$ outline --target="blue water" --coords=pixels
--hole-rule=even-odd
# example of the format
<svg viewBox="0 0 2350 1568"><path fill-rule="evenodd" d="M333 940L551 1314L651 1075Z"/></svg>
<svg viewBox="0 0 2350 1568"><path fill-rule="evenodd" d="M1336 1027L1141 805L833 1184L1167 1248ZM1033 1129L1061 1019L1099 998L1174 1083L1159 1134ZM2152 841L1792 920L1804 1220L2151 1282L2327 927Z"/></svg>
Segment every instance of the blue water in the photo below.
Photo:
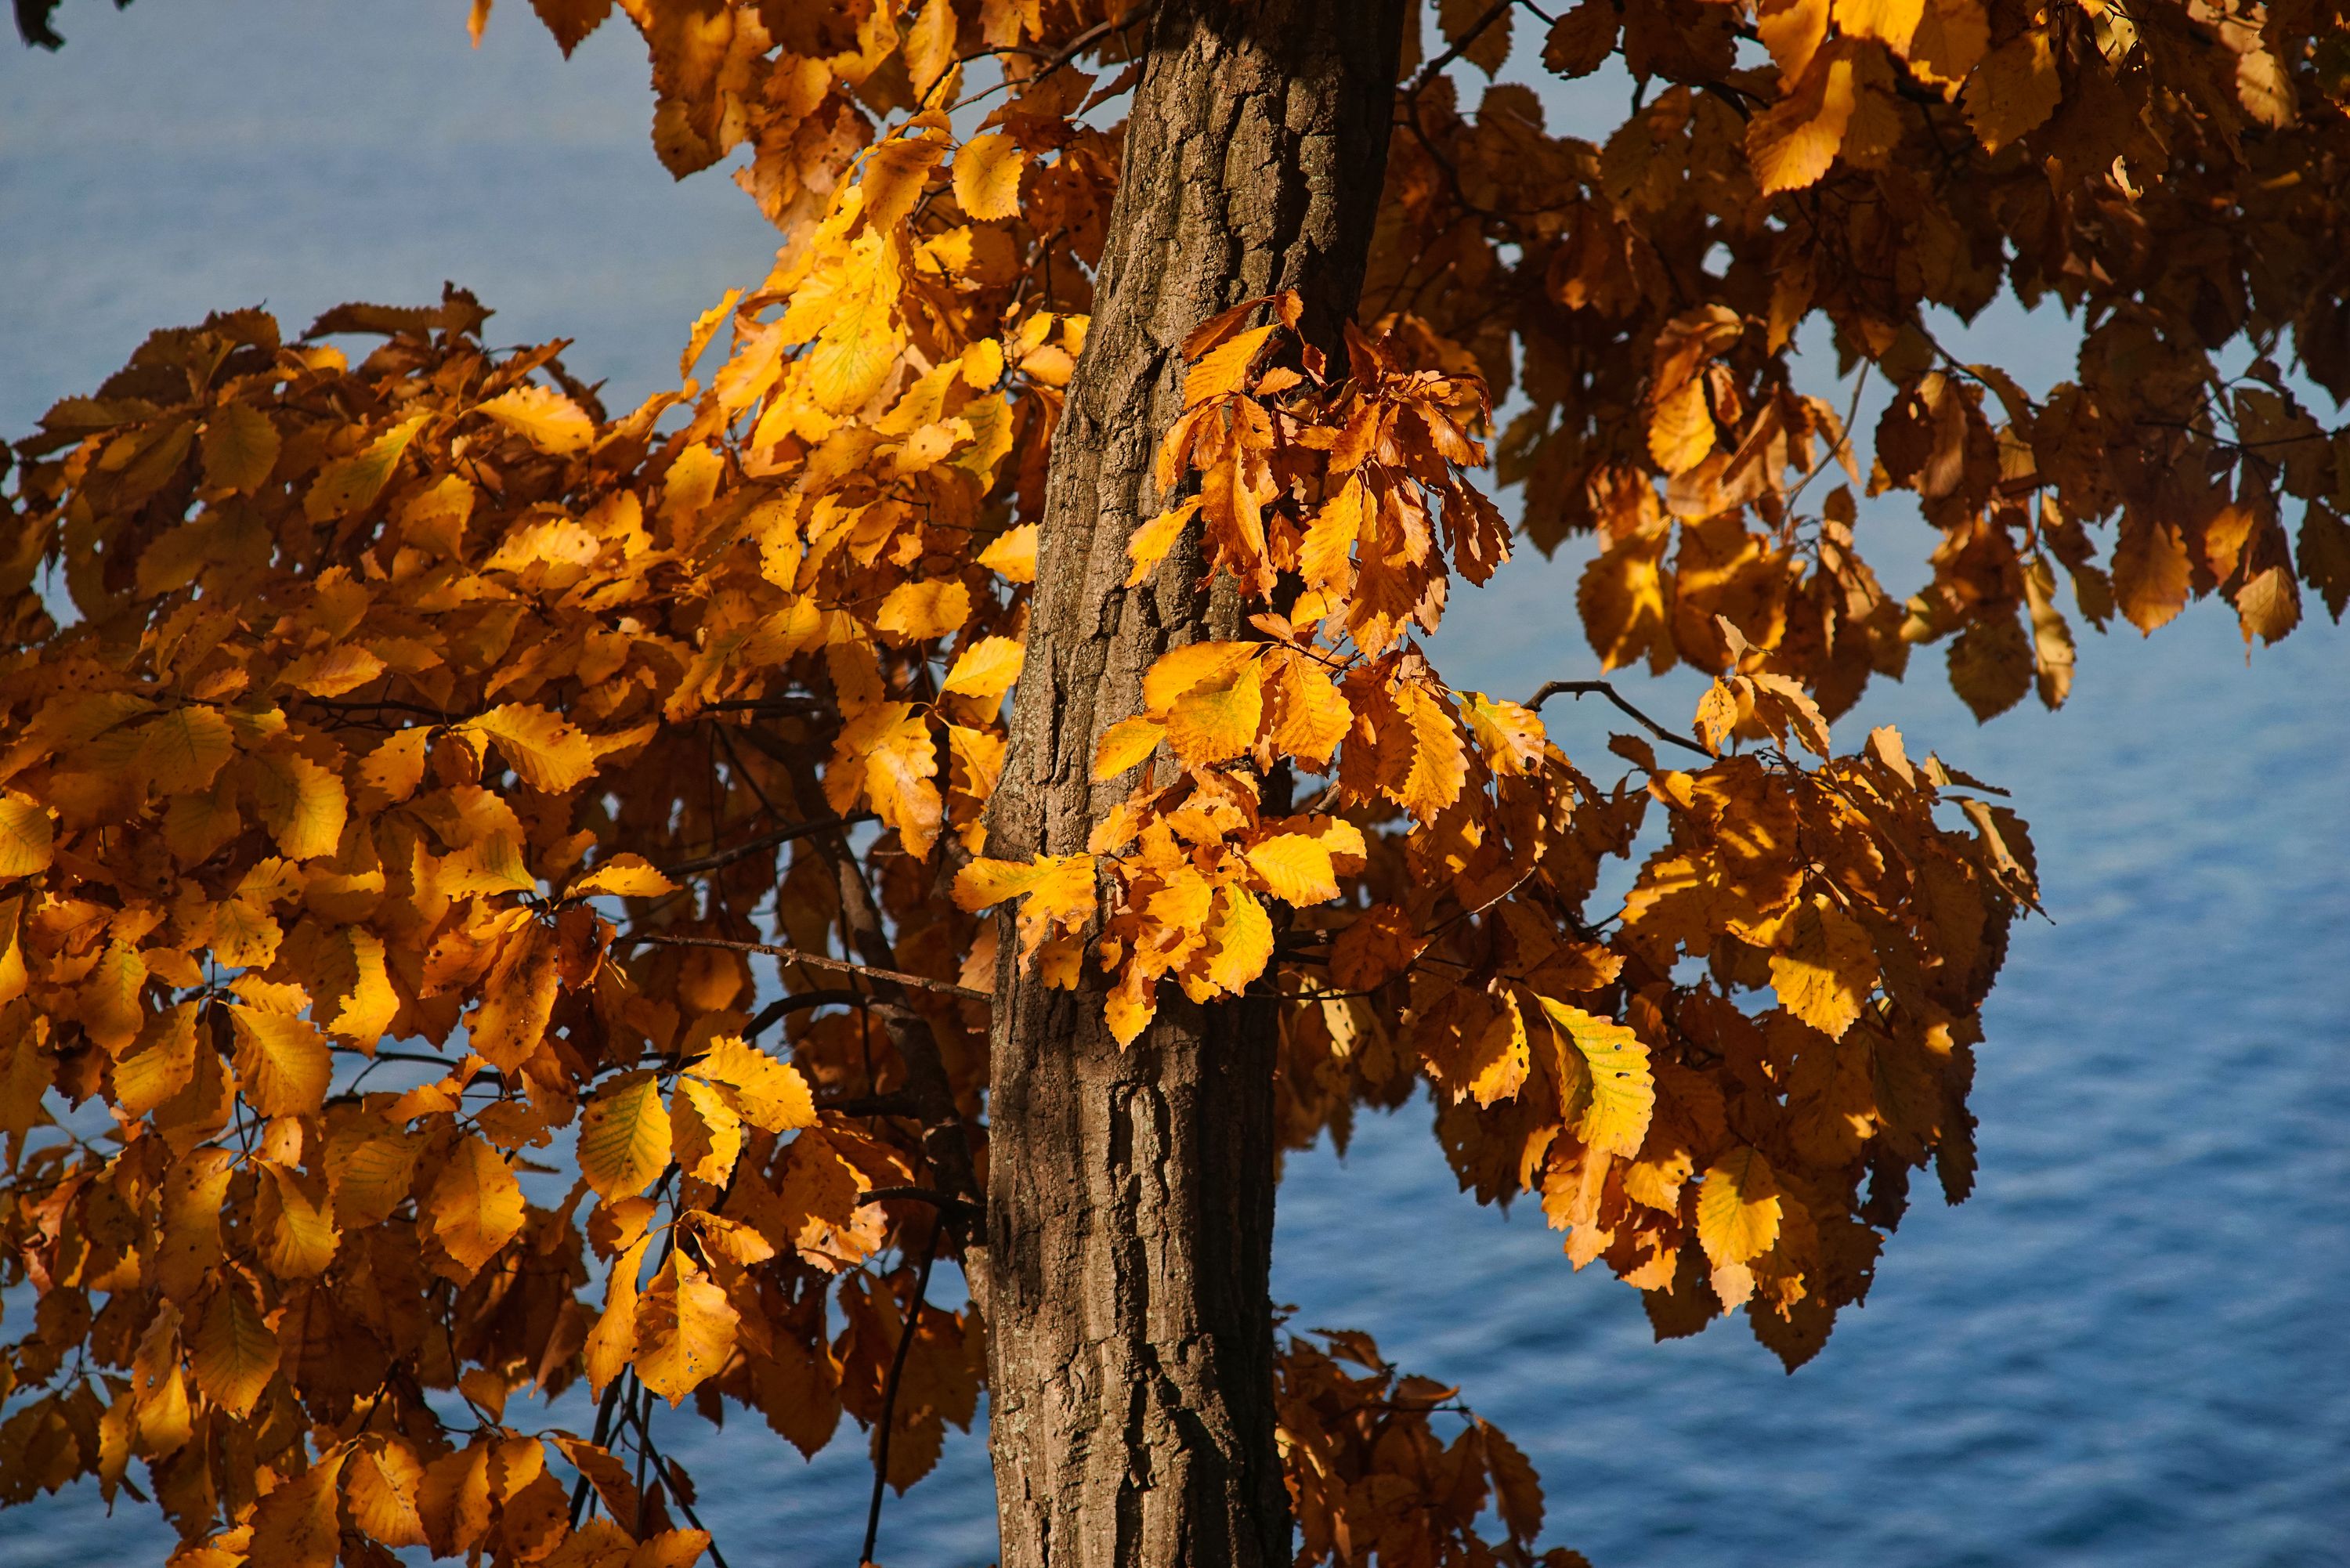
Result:
<svg viewBox="0 0 2350 1568"><path fill-rule="evenodd" d="M1458 1197L1419 1107L1365 1122L1344 1162L1324 1148L1291 1160L1280 1201L1275 1289L1305 1323L1364 1327L1401 1364L1451 1382L1523 1445L1545 1479L1552 1542L1579 1546L1604 1568L1800 1563L1833 1568L2038 1564L2291 1568L2350 1562L2350 1137L2349 638L2322 622L2247 660L2228 613L2208 606L2155 638L2086 639L2072 706L1974 725L1923 654L1911 685L1873 692L1862 714L2014 791L2033 825L2053 922L2022 927L1991 1007L1973 1106L1983 1121L1978 1196L1952 1210L1924 1194L1887 1251L1872 1299L1792 1378L1731 1320L1695 1339L1654 1345L1635 1294L1596 1269L1574 1275L1532 1208L1506 1216ZM23 432L54 397L91 388L153 327L265 298L293 326L344 298L423 301L453 276L501 308L494 337L578 337L571 363L625 404L671 375L683 324L726 287L763 274L770 241L748 202L713 174L672 186L648 152L641 55L615 29L563 64L518 3L501 8L483 52L464 47L462 0L396 6L337 0L144 0L124 16L88 0L60 13L71 44L57 59L0 51L0 431ZM852 1564L868 1477L853 1439L810 1464L740 1415L724 1432L673 1423L732 1563ZM1455 605L1441 656L1458 682L1510 694L1587 668L1565 563L1526 565ZM886 1515L881 1556L895 1563L984 1563L994 1552L984 1448L971 1436ZM161 1561L169 1534L134 1505L109 1519L86 1488L0 1517L0 1566ZM1553 711L1554 732L1576 757L1599 758L1606 725L1590 708ZM2066 335L2006 322L2006 353L2054 366ZM1887 574L1918 541L1890 514L1863 524Z"/></svg>

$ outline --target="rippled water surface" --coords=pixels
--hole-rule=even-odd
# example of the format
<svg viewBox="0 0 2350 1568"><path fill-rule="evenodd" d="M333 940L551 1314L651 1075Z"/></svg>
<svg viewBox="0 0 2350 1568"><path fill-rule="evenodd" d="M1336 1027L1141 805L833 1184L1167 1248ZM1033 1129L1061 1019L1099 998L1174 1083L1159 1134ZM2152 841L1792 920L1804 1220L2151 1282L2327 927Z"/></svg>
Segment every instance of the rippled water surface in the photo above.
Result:
<svg viewBox="0 0 2350 1568"><path fill-rule="evenodd" d="M1973 1106L1983 1122L1978 1196L1949 1210L1922 1190L1864 1310L1847 1314L1822 1356L1790 1378L1732 1320L1695 1339L1654 1345L1636 1294L1596 1270L1574 1275L1534 1209L1505 1216L1457 1196L1419 1107L1366 1123L1343 1162L1325 1148L1292 1160L1281 1195L1275 1291L1306 1323L1364 1327L1403 1365L1443 1378L1518 1438L1544 1476L1554 1539L1610 1565L2314 1565L2350 1563L2350 639L2321 624L2246 661L2229 617L2206 607L2152 639L2091 638L2065 713L2017 712L1979 730L1921 659L1911 686L1871 695L1863 714L2013 790L2033 826L2054 921L2022 928L1991 1012ZM454 276L502 309L493 337L577 337L571 362L626 402L658 384L685 322L727 286L761 275L771 242L749 203L712 174L673 187L650 159L639 47L614 30L563 65L518 5L502 8L481 54L463 47L461 5L142 0L123 16L87 0L60 13L72 43L56 60L0 51L0 432L23 432L54 397L94 386L150 327L265 298L293 326L346 297L421 302ZM851 1566L868 1478L854 1443L806 1465L752 1417L718 1433L674 1423L729 1563ZM1461 684L1520 694L1551 675L1587 673L1565 564L1530 564L1454 605L1443 657ZM881 1555L895 1563L984 1563L994 1552L983 1447L962 1438L933 1477L889 1507ZM168 1536L135 1507L108 1520L89 1490L0 1516L0 1566L160 1561ZM1600 754L1601 716L1567 708L1550 716L1570 753ZM1870 519L1882 557L1917 552L1896 521Z"/></svg>

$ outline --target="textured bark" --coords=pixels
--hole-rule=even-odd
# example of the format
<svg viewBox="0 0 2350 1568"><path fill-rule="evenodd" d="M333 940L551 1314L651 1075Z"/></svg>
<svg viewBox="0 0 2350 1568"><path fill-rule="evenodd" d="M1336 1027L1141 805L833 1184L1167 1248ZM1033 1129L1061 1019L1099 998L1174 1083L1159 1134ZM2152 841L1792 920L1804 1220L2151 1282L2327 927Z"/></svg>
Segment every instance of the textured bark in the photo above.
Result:
<svg viewBox="0 0 2350 1568"><path fill-rule="evenodd" d="M1275 1156L1272 1122L1274 1016L1263 1002L1195 1007L1169 987L1152 1027L1123 1052L1107 1032L1097 989L1055 992L1016 974L1006 961L992 1045L987 1254L991 1422L1004 1567L1286 1564L1291 1529L1274 1437L1269 1274ZM1170 646L1244 634L1231 587L1201 593L1196 545L1177 550L1141 589L1123 590L1128 534L1163 504L1149 477L1155 444L1180 410L1180 339L1207 316L1253 296L1295 287L1308 303L1308 330L1332 347L1359 293L1384 166L1403 9L1399 0L1168 0L1153 23L1087 344L1055 442L1026 665L992 825L991 855L1077 852L1123 788L1091 783L1091 758L1102 730L1139 710L1141 674Z"/></svg>

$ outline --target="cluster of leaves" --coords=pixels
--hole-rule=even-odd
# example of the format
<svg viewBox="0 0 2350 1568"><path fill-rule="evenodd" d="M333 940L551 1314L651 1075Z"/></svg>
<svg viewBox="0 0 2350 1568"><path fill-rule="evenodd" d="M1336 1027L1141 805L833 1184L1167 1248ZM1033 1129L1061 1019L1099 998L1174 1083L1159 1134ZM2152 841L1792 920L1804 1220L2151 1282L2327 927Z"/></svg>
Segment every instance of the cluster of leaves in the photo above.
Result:
<svg viewBox="0 0 2350 1568"><path fill-rule="evenodd" d="M2337 620L2350 594L2350 435L2321 427L2301 399L2350 395L2342 163L2350 153L2350 33L2331 8L2287 4L2023 5L2020 0L1580 0L1547 29L1541 63L1555 78L1587 78L1613 60L1639 83L1633 111L1600 144L1544 131L1544 99L1520 80L1494 80L1470 113L1451 76L1424 72L1404 88L1371 307L1414 309L1525 404L1498 441L1500 477L1525 484L1524 530L1542 549L1592 530L1605 548L1585 570L1578 603L1602 663L1726 669L1725 617L1836 716L1878 675L1901 676L1911 647L1948 639L1950 680L1984 719L2033 692L2054 708L2069 690L2077 645L2057 584L2069 577L2077 615L2102 629L2116 614L2147 633L2212 593L2235 606L2247 640L2290 632L2306 584ZM2033 394L1997 365L1962 362L1939 341L1936 319L1973 318L2005 292L2085 320L2078 379ZM1909 492L1941 535L1928 584L1905 603L1891 598L1855 547L1856 490ZM1856 450L1845 415L1798 384L1794 342L1816 322L1859 395L1872 375L1889 394L1871 455ZM1501 71L1515 6L1440 5L1446 58ZM1797 503L1829 457L1850 472L1809 516Z"/></svg>
<svg viewBox="0 0 2350 1568"><path fill-rule="evenodd" d="M1117 67L1150 13L1087 0L622 0L654 57L656 147L681 174L747 147L743 180L784 233L775 271L693 325L676 388L614 418L546 347L491 353L475 301L336 309L291 343L258 311L162 334L19 446L0 538L0 1241L36 1304L0 1361L0 1501L82 1476L158 1501L202 1564L366 1562L410 1546L509 1563L684 1563L702 1549L691 1480L660 1451L653 1403L747 1407L810 1454L852 1418L901 1488L976 1411L985 1324L923 1296L984 1143L985 1019L1003 902L1023 961L1066 985L1092 965L1129 1036L1171 983L1201 1001L1252 989L1284 997L1279 1116L1299 1145L1432 1085L1442 1146L1481 1199L1537 1195L1576 1266L1602 1258L1676 1334L1735 1309L1793 1366L1863 1294L1917 1169L1969 1189L1970 1053L2012 922L2034 898L2030 840L1993 792L1880 729L1839 756L1828 726L1915 644L1950 638L1952 681L1979 712L2064 694L2073 658L2055 567L2085 617L2157 627L2195 595L2225 595L2252 637L2290 630L2304 583L2338 616L2350 584L2350 443L2314 422L2276 356L2337 397L2350 386L2340 224L2341 35L2304 8L2058 6L1586 0L1549 26L1544 65L1574 78L1620 54L1643 99L1604 147L1545 134L1536 95L1505 81L1463 113L1452 70L1503 68L1515 6L1441 4L1442 55L1408 66L1367 305L1340 375L1295 334L1295 299L1256 301L1192 333L1185 414L1160 451L1168 509L1133 538L1136 585L1190 529L1256 610L1250 640L1176 649L1101 745L1097 774L1134 784L1082 857L989 860L983 825L1024 649L1049 441L1078 354L1118 165ZM1481 1422L1442 1444L1427 1419L1447 1398L1347 1337L1284 1353L1283 1438L1308 1562L1524 1562L1541 1515L1523 1459ZM1535 546L1597 534L1575 600L1600 666L1690 664L1716 678L1690 725L1616 738L1608 783L1553 743L1535 711L1575 680L1513 702L1448 687L1419 640L1508 556L1513 533L1471 479L1492 440ZM1929 307L1977 311L2004 286L2085 314L2082 379L2039 396L1935 346ZM1940 534L1928 587L1898 604L1857 554L1856 487L1911 490ZM1790 344L1816 315L1846 363L1896 389L1865 470L1845 417L1797 388ZM608 0L534 0L567 50L608 16ZM1628 862L1621 908L1591 907L1610 858ZM2229 380L2213 356L2243 338L2266 357ZM523 1414L582 1385L570 1426ZM1798 504L1830 462L1852 482Z"/></svg>

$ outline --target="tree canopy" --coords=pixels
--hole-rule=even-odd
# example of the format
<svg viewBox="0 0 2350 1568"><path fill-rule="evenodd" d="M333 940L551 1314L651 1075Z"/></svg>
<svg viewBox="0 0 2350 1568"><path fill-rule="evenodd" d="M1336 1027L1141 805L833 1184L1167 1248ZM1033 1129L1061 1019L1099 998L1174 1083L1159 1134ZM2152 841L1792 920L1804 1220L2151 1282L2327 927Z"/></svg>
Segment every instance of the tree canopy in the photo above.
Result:
<svg viewBox="0 0 2350 1568"><path fill-rule="evenodd" d="M491 348L481 301L340 306L295 335L256 308L162 332L10 451L0 531L0 1264L38 1299L0 1360L0 1502L90 1476L168 1514L188 1568L378 1562L405 1547L514 1563L689 1563L704 1549L691 1479L659 1453L654 1404L749 1407L804 1453L862 1427L888 1484L912 1485L980 1408L985 1313L925 1301L935 1261L963 1255L987 1158L990 1006L1014 972L1076 992L1125 1042L1174 999L1278 1002L1277 1134L1295 1148L1423 1092L1463 1189L1540 1204L1576 1270L1597 1261L1641 1293L1660 1337L1735 1314L1793 1369L1863 1296L1919 1171L1959 1201L1973 1183L1972 1054L2012 924L2038 903L2031 836L1998 791L1854 708L1926 649L1978 717L2066 699L2084 626L2155 632L2199 598L2225 599L2251 644L2350 601L2350 38L2338 5L1938 0L1582 0L1568 9L1445 0L1409 23L1366 286L1334 334L1288 289L1170 328L1184 410L1149 442L1163 505L1127 543L1129 590L1193 562L1247 630L1170 649L1093 743L1093 782L1116 795L1079 854L991 855L1056 428L1087 340L1142 47L1158 7L1103 0L533 1L566 53L599 26L634 26L652 58L654 152L680 178L725 161L780 233L776 265L691 323L673 389L612 410L546 346ZM1532 1562L1543 1493L1508 1438L1344 1332L1284 1343L1276 1400L1301 1563ZM1571 593L1587 644L1538 692L1457 691L1426 651L1454 589L1589 536ZM2080 324L2077 378L2036 389L1937 339L2007 293ZM1865 559L1859 501L1900 491L1934 527L1926 587L1897 599ZM1604 143L1550 132L1527 70L1638 84ZM1608 672L1685 667L1712 680L1692 717L1650 712ZM1605 753L1569 759L1540 710L1583 698L1625 721ZM1806 379L1826 360L1891 395L1873 431ZM18 0L29 42L55 1Z"/></svg>

